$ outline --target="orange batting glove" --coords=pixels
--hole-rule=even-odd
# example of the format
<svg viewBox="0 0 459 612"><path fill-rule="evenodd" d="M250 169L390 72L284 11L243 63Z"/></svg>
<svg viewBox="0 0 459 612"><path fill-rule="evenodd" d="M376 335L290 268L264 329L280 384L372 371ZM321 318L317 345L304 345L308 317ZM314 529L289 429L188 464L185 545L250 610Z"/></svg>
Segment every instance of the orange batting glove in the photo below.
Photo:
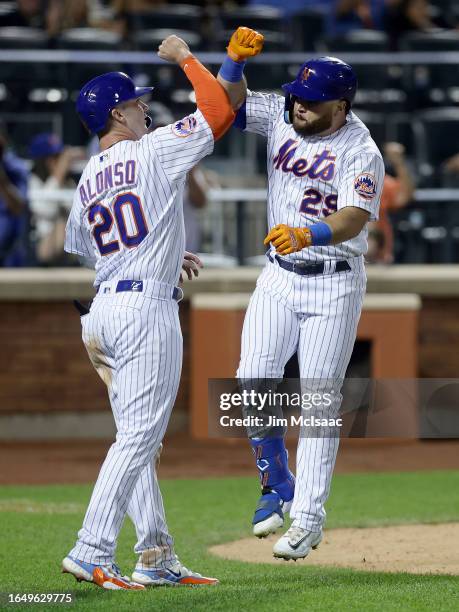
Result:
<svg viewBox="0 0 459 612"><path fill-rule="evenodd" d="M281 255L285 255L302 250L304 248L311 246L312 242L311 235L309 228L296 228L290 227L284 224L277 225L269 232L264 241L264 245L267 246L271 242L276 249L276 252Z"/></svg>
<svg viewBox="0 0 459 612"><path fill-rule="evenodd" d="M248 57L252 57L257 55L262 51L264 39L263 35L247 27L238 27L231 37L227 50L228 55L233 61L240 62L245 61Z"/></svg>

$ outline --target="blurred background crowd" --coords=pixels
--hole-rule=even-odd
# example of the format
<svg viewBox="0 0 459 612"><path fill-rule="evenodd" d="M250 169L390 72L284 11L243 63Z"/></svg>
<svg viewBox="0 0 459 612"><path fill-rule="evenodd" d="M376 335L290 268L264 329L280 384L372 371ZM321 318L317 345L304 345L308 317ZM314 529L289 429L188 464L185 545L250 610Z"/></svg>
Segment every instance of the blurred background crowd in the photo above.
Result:
<svg viewBox="0 0 459 612"><path fill-rule="evenodd" d="M459 261L459 0L298 0L194 1L187 4L154 0L0 0L0 266L76 266L80 263L65 255L62 248L66 218L71 204L71 194L88 157L97 151L97 143L90 139L75 114L75 97L82 84L99 73L123 69L140 84L152 84L156 88L150 105L154 127L166 125L194 110L192 89L181 71L158 60L155 52L161 40L172 32L184 38L216 75L231 32L240 24L256 28L265 35L264 53L245 68L250 89L276 91L285 82L293 79L302 61L315 54L335 55L353 64L359 79L359 90L353 110L367 125L384 155L387 170L379 222L370 228L368 262L373 264L410 263L446 263ZM190 174L184 201L188 250L207 253L217 264L256 263L262 258L267 216L261 190L266 186L264 139L231 130L216 146L214 155Z"/></svg>

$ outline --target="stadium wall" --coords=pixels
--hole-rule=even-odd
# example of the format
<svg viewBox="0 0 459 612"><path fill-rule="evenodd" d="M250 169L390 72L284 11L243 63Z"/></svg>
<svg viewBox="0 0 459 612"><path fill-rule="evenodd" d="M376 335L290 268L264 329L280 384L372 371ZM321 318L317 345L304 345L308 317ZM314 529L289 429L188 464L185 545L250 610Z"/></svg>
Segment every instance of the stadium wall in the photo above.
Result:
<svg viewBox="0 0 459 612"><path fill-rule="evenodd" d="M72 303L72 299L89 300L93 295L93 272L80 269L33 270L0 270L0 336L2 340L0 359L0 439L40 439L70 437L91 438L112 438L114 431L105 388L90 364L81 340L79 316ZM368 269L368 294L374 310L375 299L388 309L394 311L390 298L400 301L400 294L419 296L420 307L415 352L417 376L426 378L455 377L459 368L459 354L450 347L459 345L459 266L402 266ZM185 347L182 379L171 425L172 430L182 429L187 426L192 393L191 374L199 349L200 336L191 337L191 300L202 294L224 295L249 294L253 291L259 268L205 269L201 278L185 285L185 298L179 307ZM386 359L393 359L399 350L396 333L392 335L393 351L385 350ZM406 324L403 312L392 323L401 330ZM238 353L239 338L235 336L232 353ZM235 314L239 327L242 322L242 313ZM220 339L212 334L212 342L217 345Z"/></svg>

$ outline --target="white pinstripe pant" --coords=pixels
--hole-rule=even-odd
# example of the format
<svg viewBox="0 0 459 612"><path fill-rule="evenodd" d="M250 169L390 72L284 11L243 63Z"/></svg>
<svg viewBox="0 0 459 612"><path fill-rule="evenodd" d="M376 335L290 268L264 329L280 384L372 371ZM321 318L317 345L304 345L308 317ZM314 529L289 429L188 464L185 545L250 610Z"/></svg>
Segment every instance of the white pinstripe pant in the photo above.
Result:
<svg viewBox="0 0 459 612"><path fill-rule="evenodd" d="M178 314L178 303L170 299L156 299L148 296L148 289L141 293L120 293L98 294L93 302L90 313L82 317L83 340L93 365L107 386L117 429L116 440L109 450L101 469L75 546L69 554L83 561L98 564L110 563L114 558L117 538L127 512L135 525L137 537L135 552L141 553L150 566L160 566L175 558L172 538L169 534L165 519L163 503L156 476L155 457L165 433L178 388L182 361L182 338Z"/></svg>
<svg viewBox="0 0 459 612"><path fill-rule="evenodd" d="M334 262L326 262L325 274L302 276L282 269L277 263L267 263L258 280L256 289L251 298L244 322L242 337L241 357L237 377L241 379L282 379L287 361L297 350L303 393L305 384L313 385L313 391L333 391L334 402L327 410L330 419L338 412L342 398L340 392L355 340L366 284L366 276L362 257L349 259L351 271L333 273ZM319 531L325 520L324 504L329 494L332 475L340 438L311 438L303 428L298 440L295 495L290 513L294 525L313 531Z"/></svg>

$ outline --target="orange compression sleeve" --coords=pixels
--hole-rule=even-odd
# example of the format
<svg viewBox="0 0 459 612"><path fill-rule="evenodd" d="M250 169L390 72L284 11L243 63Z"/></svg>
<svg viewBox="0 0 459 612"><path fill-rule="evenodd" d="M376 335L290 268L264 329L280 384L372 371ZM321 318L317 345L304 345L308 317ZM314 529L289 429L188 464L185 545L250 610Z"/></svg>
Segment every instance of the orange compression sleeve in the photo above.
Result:
<svg viewBox="0 0 459 612"><path fill-rule="evenodd" d="M180 64L188 79L191 83L195 91L197 107L201 111L212 131L215 140L220 139L233 123L235 115L230 103L229 97L223 88L216 79L193 55L189 55Z"/></svg>

